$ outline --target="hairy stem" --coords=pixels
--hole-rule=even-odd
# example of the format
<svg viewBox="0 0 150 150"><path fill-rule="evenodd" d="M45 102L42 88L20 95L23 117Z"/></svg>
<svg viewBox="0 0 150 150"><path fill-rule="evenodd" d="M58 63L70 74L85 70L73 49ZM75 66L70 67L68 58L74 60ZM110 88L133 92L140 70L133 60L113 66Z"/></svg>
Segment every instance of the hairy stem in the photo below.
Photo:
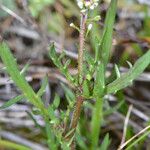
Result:
<svg viewBox="0 0 150 150"><path fill-rule="evenodd" d="M82 80L83 74L83 53L84 47L85 37L86 23L87 18L87 14L85 14L81 13L81 17L80 28L80 32L79 43L78 58L78 70L79 80L79 84Z"/></svg>
<svg viewBox="0 0 150 150"><path fill-rule="evenodd" d="M82 106L84 99L82 95L81 97L82 92L82 88L83 72L83 54L84 48L85 36L86 28L87 14L85 13L81 13L80 31L79 42L78 59L78 73L79 81L79 85L77 93L78 93L76 98L76 102L72 118L70 126L70 132L71 132L69 136L68 135L67 140L71 140L73 137L75 133L76 129L79 119L81 111ZM75 148L75 144L74 140L73 140L70 146L71 150L74 150Z"/></svg>

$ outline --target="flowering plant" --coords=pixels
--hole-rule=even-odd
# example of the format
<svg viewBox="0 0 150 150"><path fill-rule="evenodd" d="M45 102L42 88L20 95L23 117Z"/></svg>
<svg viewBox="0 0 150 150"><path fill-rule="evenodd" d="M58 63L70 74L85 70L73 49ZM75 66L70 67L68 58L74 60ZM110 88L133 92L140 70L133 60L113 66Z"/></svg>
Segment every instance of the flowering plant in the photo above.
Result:
<svg viewBox="0 0 150 150"><path fill-rule="evenodd" d="M10 100L0 107L0 109L4 109L19 101L23 99L28 99L31 104L39 110L38 113L42 116L44 121L45 121L44 132L47 136L47 143L50 149L54 150L58 149L69 150L75 150L77 141L80 147L84 149L89 149L93 150L97 149L102 150L107 150L110 142L108 134L106 135L101 145L100 143L99 136L101 127L103 122L103 108L105 96L109 94L113 94L131 84L133 80L139 76L150 63L150 50L139 59L134 65L130 67L129 71L123 74L120 74L119 69L116 64L114 70L111 76L106 77L107 64L109 63L109 57L112 44L112 39L113 29L117 7L117 0L111 0L110 6L108 9L105 21L103 34L100 40L95 38L94 48L95 52L95 57L92 57L85 49L85 41L88 34L92 29L92 24L88 22L88 10L92 10L96 8L98 4L99 0L77 0L77 3L81 10L80 28L71 23L70 26L78 30L80 34L79 37L78 60L78 70L77 74L73 76L68 69L71 60L69 59L65 62L61 60L66 56L63 52L59 57L57 54L53 43L50 47L49 55L54 64L58 67L60 71L66 78L69 82L74 87L75 91L74 93L63 85L65 92L68 105L66 110L61 110L57 116L56 114L60 101L58 95L55 96L53 103L46 107L43 102L42 96L45 91L48 81L47 77L44 79L41 87L37 93L34 91L26 80L23 72L26 70L27 66L20 72L17 66L17 64L6 43L0 38L0 56L2 60L6 67L7 72L10 74L11 78L14 82L19 88L21 90L22 94ZM83 104L87 104L88 108L92 108L90 115L91 120L87 130L91 133L87 135L86 141L83 139L83 135L81 133L81 125L78 131L77 129L81 114ZM90 20L98 21L100 18L100 16L96 16ZM126 145L126 143L118 149L119 150L123 149ZM89 103L89 100L93 100L93 104ZM43 127L37 124L43 131ZM87 129L85 123L83 129Z"/></svg>
<svg viewBox="0 0 150 150"><path fill-rule="evenodd" d="M77 5L78 5L80 9L91 9L92 10L98 6L98 4L99 0L77 0Z"/></svg>

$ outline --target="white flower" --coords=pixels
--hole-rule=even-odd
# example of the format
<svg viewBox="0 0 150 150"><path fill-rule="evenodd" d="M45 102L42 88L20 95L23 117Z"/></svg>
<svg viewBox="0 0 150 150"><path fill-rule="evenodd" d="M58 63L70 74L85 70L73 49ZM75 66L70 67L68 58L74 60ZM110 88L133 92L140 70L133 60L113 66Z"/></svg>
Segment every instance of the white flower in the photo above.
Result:
<svg viewBox="0 0 150 150"><path fill-rule="evenodd" d="M72 23L70 23L70 27L73 27L75 25Z"/></svg>
<svg viewBox="0 0 150 150"><path fill-rule="evenodd" d="M91 9L91 10L95 9L98 5L99 0L76 0L77 2L77 4L81 10L81 11Z"/></svg>
<svg viewBox="0 0 150 150"><path fill-rule="evenodd" d="M88 30L90 31L92 29L93 25L91 24L88 25Z"/></svg>

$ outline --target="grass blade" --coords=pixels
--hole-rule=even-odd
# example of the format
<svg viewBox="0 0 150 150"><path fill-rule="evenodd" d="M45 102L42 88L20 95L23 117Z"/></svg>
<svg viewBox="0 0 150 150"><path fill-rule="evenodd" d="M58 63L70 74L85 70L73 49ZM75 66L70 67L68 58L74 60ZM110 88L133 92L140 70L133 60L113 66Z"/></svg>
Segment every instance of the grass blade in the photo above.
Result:
<svg viewBox="0 0 150 150"><path fill-rule="evenodd" d="M133 80L137 78L145 69L150 63L150 50L140 58L137 61L134 65L128 72L124 74L119 78L112 82L113 83L108 84L106 88L107 94L112 93L114 93L126 87L131 84Z"/></svg>
<svg viewBox="0 0 150 150"><path fill-rule="evenodd" d="M108 150L108 147L110 143L109 136L109 134L105 134L107 135L105 136L100 148L98 149L101 150Z"/></svg>
<svg viewBox="0 0 150 150"><path fill-rule="evenodd" d="M125 150L129 150L139 142L144 139L144 138L150 134L150 130L148 131L141 136L129 145Z"/></svg>

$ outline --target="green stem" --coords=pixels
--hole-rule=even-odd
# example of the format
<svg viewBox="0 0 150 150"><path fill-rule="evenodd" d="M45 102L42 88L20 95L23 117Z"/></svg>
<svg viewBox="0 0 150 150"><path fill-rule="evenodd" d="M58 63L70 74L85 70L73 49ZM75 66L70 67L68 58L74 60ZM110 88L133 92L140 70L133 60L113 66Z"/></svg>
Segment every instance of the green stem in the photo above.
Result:
<svg viewBox="0 0 150 150"><path fill-rule="evenodd" d="M102 122L103 116L103 98L96 98L96 100L92 116L91 129L91 145L92 143L91 148L93 150L95 150L98 145L99 136Z"/></svg>

